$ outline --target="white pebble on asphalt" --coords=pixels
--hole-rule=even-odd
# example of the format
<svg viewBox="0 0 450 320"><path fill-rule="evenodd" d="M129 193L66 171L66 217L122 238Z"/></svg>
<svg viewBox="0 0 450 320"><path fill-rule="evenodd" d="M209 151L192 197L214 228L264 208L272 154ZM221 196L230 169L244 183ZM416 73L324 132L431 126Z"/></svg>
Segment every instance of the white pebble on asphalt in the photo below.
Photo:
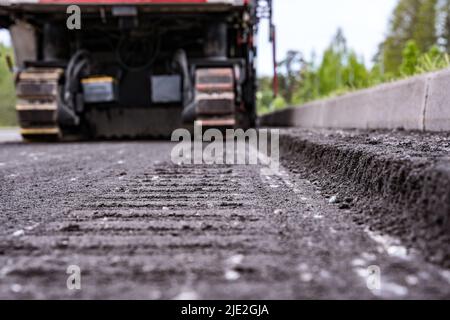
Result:
<svg viewBox="0 0 450 320"><path fill-rule="evenodd" d="M174 299L175 300L198 300L199 298L198 294L195 292L191 290L186 290L188 291L183 291L178 294Z"/></svg>
<svg viewBox="0 0 450 320"><path fill-rule="evenodd" d="M244 258L244 256L240 254L238 254L232 256L227 259L227 263L234 266L241 264Z"/></svg>
<svg viewBox="0 0 450 320"><path fill-rule="evenodd" d="M29 226L25 227L25 230L30 231L31 231L38 227L39 225L39 223Z"/></svg>
<svg viewBox="0 0 450 320"><path fill-rule="evenodd" d="M302 264L299 264L298 268L297 266L298 271L302 272L307 271L310 269L308 265L304 263L300 263Z"/></svg>
<svg viewBox="0 0 450 320"><path fill-rule="evenodd" d="M404 258L404 259L408 258L408 252L407 248L399 245L392 245L394 246L389 246L387 249L387 253L392 256L395 256L400 258Z"/></svg>
<svg viewBox="0 0 450 320"><path fill-rule="evenodd" d="M358 258L352 260L351 265L354 267L362 267L367 266L367 262L365 260Z"/></svg>
<svg viewBox="0 0 450 320"><path fill-rule="evenodd" d="M20 293L23 289L23 287L19 284L12 284L10 288L12 292L16 293Z"/></svg>
<svg viewBox="0 0 450 320"><path fill-rule="evenodd" d="M417 277L413 275L409 275L405 277L405 280L407 284L411 286L415 286L417 285L419 281L418 277Z"/></svg>
<svg viewBox="0 0 450 320"><path fill-rule="evenodd" d="M24 230L20 229L22 230L18 230L16 231L11 235L14 237L19 237L24 235L25 234Z"/></svg>
<svg viewBox="0 0 450 320"><path fill-rule="evenodd" d="M375 261L377 258L378 257L374 254L366 252L363 252L361 255L362 258L368 261Z"/></svg>
<svg viewBox="0 0 450 320"><path fill-rule="evenodd" d="M225 279L229 281L235 281L239 279L240 278L240 274L237 271L233 270L227 270L225 273Z"/></svg>
<svg viewBox="0 0 450 320"><path fill-rule="evenodd" d="M311 282L313 279L313 275L311 273L305 272L307 273L301 273L300 276L300 280L303 282Z"/></svg>
<svg viewBox="0 0 450 320"><path fill-rule="evenodd" d="M450 271L448 270L442 270L441 272L441 276L450 284Z"/></svg>

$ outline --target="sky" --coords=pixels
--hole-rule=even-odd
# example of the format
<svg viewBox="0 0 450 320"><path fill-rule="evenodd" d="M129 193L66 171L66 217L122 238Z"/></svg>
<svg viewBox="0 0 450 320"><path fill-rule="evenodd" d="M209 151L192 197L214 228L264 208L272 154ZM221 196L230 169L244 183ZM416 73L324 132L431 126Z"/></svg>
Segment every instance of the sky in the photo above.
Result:
<svg viewBox="0 0 450 320"><path fill-rule="evenodd" d="M362 56L368 65L377 51L378 44L383 40L387 30L389 18L398 0L274 0L274 22L277 28L277 52L278 60L282 59L288 50L295 50L300 51L308 58L314 50L318 57L326 49L337 30L341 26L347 39L348 46ZM272 75L272 62L271 46L268 42L268 25L262 24L258 37L258 71L260 75Z"/></svg>
<svg viewBox="0 0 450 320"><path fill-rule="evenodd" d="M318 56L326 49L338 27L342 28L347 39L349 47L353 49L364 58L365 62L370 64L379 44L383 39L386 32L390 15L393 10L397 0L274 0L274 21L277 27L277 54L279 61L289 49L303 52L306 57L310 57L314 50ZM268 28L267 23L262 23L258 37L258 62L257 67L260 75L272 75L272 51L271 46L268 42ZM10 43L9 36L6 32L0 30L0 42Z"/></svg>

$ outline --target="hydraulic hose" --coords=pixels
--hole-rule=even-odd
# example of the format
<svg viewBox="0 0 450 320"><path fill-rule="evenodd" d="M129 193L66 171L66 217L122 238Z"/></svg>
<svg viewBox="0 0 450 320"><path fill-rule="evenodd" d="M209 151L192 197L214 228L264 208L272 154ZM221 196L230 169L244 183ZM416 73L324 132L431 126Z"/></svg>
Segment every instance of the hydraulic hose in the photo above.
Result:
<svg viewBox="0 0 450 320"><path fill-rule="evenodd" d="M197 114L196 113L196 100L192 101L187 105L183 108L182 114L182 118L183 122L187 123L191 123L195 121L196 119Z"/></svg>
<svg viewBox="0 0 450 320"><path fill-rule="evenodd" d="M194 99L194 95L192 81L188 69L188 62L185 51L179 48L175 54L174 58L174 62L178 65L181 71L183 78L183 103L182 120L185 122L192 122L196 119L196 114L195 110L196 104Z"/></svg>
<svg viewBox="0 0 450 320"><path fill-rule="evenodd" d="M65 72L65 83L59 99L58 120L62 125L75 126L79 124L80 120L78 116L75 111L73 97L77 87L79 74L83 69L89 65L89 52L85 50L79 50L74 54L70 60Z"/></svg>

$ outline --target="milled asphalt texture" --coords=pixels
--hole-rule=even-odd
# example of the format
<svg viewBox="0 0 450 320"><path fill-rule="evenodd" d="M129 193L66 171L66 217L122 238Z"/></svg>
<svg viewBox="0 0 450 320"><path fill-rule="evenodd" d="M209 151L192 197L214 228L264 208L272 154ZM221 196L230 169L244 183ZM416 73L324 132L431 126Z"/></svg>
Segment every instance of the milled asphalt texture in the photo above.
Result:
<svg viewBox="0 0 450 320"><path fill-rule="evenodd" d="M310 132L291 130L282 133L281 144L283 171L273 175L261 172L263 165L179 165L171 161L170 154L174 144L166 141L61 143L24 143L17 141L0 143L0 298L11 299L112 299L117 298L164 299L379 299L450 298L450 277L446 255L448 248L442 235L448 223L426 218L427 213L416 208L408 193L403 196L383 183L391 171L378 171L379 158L395 159L400 167L412 161L405 169L405 176L416 170L419 182L428 181L422 172L444 161L449 145L448 136L393 132ZM66 269L74 264L81 269L81 290L68 290ZM369 270L380 270L380 287L367 286L370 278ZM435 195L441 201L446 193L436 179ZM336 147L360 154L359 158L338 152ZM372 151L371 161L361 162L366 150ZM398 181L399 188L409 190L407 179ZM438 218L445 216L445 208L436 208ZM431 210L433 201L423 204L424 210ZM421 230L413 221L427 223ZM372 180L378 172L382 182ZM415 243L407 230L417 238ZM424 245L433 240L439 244Z"/></svg>

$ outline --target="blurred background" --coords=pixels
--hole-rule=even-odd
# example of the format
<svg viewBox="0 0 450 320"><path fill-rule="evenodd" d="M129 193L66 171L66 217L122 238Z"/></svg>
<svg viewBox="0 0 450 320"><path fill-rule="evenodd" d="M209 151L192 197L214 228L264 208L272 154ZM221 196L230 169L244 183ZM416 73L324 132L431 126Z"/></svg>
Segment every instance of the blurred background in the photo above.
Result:
<svg viewBox="0 0 450 320"><path fill-rule="evenodd" d="M299 0L274 0L275 22L277 26L278 50L279 96L274 98L272 92L272 84L270 55L270 51L262 34L266 31L264 25L260 33L259 79L258 106L259 112L263 113L283 108L289 105L297 105L313 100L343 94L347 92L422 73L449 67L450 39L450 0L317 0L313 1Z"/></svg>
<svg viewBox="0 0 450 320"><path fill-rule="evenodd" d="M0 29L0 126L15 126L16 124L15 101L15 97L13 79L13 75L9 68L8 64L7 59L13 59L13 50L12 50L8 32Z"/></svg>
<svg viewBox="0 0 450 320"><path fill-rule="evenodd" d="M258 39L258 56L259 90L257 96L259 114L283 108L289 105L297 105L313 100L343 94L350 91L364 88L401 78L449 67L450 39L450 0L313 0L274 0L274 18L277 29L277 53L279 84L279 95L274 97L272 89L272 50L268 40L268 26L263 23L260 28ZM8 32L0 29L0 126L16 126L14 107L14 90L12 76L6 58L13 56Z"/></svg>

